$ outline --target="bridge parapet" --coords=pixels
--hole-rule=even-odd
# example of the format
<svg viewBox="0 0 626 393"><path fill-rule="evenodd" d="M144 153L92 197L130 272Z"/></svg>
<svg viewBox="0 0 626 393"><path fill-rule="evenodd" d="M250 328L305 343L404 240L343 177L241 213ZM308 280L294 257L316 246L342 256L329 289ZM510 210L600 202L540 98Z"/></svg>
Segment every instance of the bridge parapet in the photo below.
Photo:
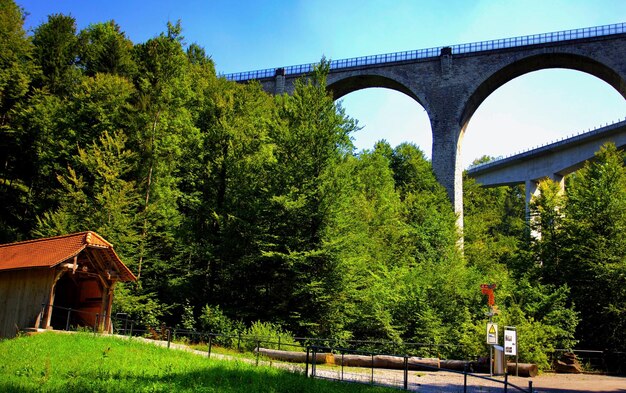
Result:
<svg viewBox="0 0 626 393"><path fill-rule="evenodd" d="M330 64L330 69L334 70L371 65L375 65L434 58L439 56L443 48L450 48L452 54L465 54L533 45L560 42L581 39L607 36L626 33L626 22L608 25L523 36L455 45L447 47L437 47L407 51L334 60ZM264 69L237 73L219 74L229 80L242 81L271 78L276 76L276 68ZM298 75L312 72L316 63L304 64L284 67L284 75Z"/></svg>

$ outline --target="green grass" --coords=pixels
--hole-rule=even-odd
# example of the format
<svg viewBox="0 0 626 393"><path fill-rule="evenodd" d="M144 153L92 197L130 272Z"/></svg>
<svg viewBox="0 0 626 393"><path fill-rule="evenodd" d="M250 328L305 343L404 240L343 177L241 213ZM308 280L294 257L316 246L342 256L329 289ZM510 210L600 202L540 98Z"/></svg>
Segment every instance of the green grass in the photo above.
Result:
<svg viewBox="0 0 626 393"><path fill-rule="evenodd" d="M215 345L212 345L211 352L212 354L216 354L225 355L238 358L256 359L256 354L251 352L242 352L235 349L227 348ZM208 352L208 344L204 343L199 343L197 344L186 344L192 349L201 351Z"/></svg>
<svg viewBox="0 0 626 393"><path fill-rule="evenodd" d="M222 361L130 340L97 336L85 333L75 334L45 333L0 341L0 392L227 392L295 392L299 393L318 392L390 392L394 390L362 385L336 383L328 381L308 379L303 376L268 367L259 367L239 361Z"/></svg>

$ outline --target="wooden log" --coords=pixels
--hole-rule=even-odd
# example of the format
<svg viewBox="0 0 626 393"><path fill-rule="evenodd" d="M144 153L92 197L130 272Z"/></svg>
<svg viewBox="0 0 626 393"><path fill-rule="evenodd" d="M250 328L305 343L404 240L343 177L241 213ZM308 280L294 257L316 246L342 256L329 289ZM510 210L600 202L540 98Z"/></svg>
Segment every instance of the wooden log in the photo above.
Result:
<svg viewBox="0 0 626 393"><path fill-rule="evenodd" d="M348 354L344 355L336 355L335 360L335 364L340 365L352 367L372 367L372 356L360 355L353 355Z"/></svg>
<svg viewBox="0 0 626 393"><path fill-rule="evenodd" d="M520 363L518 365L518 372L520 377L535 377L538 373L538 368L536 364ZM466 361L454 360L441 360L441 368L457 371L464 371ZM489 373L489 362L468 362L468 372L474 372ZM507 363L507 373L510 375L516 375L516 363Z"/></svg>
<svg viewBox="0 0 626 393"><path fill-rule="evenodd" d="M400 357L383 355L370 356L364 355L343 355L328 353L317 353L315 360L316 364L332 364L341 365L351 367L363 367L368 368L372 367L372 361L375 368L398 369L404 369L404 358ZM437 358L408 357L408 369L414 371L430 371L440 369L446 369L458 371L464 371L466 362L459 360L441 360ZM262 355L271 359L297 363L306 363L306 352L283 351L261 348L257 351ZM535 377L538 373L537 364L519 363L518 370L520 377ZM468 364L468 371L479 372L489 372L488 362L483 364L473 362ZM507 363L507 373L514 376L516 372L516 363ZM310 363L312 360L312 354L310 354Z"/></svg>
<svg viewBox="0 0 626 393"><path fill-rule="evenodd" d="M372 356L362 355L335 355L335 364L341 365L343 360L343 366L356 367L370 367L392 369L404 369L404 357L381 355ZM408 357L408 369L413 371L424 370L431 370L439 368L439 359L435 358L430 358Z"/></svg>
<svg viewBox="0 0 626 393"><path fill-rule="evenodd" d="M378 356L374 356L374 367L377 368L396 369L400 368L400 369L404 368L404 358L392 356L380 355L376 355Z"/></svg>
<svg viewBox="0 0 626 393"><path fill-rule="evenodd" d="M519 363L518 366L519 377L534 377L538 375L538 366L535 364L523 363ZM510 375L516 375L516 363L507 363L507 373Z"/></svg>
<svg viewBox="0 0 626 393"><path fill-rule="evenodd" d="M458 371L464 371L467 363L468 371L470 371L470 362L459 360L442 360L441 359L440 364L441 369L444 369Z"/></svg>
<svg viewBox="0 0 626 393"><path fill-rule="evenodd" d="M306 352L285 351L262 348L258 348L258 353L271 359L289 362L298 363L306 363ZM315 364L323 364L327 362L327 358L333 356L332 354L324 353L317 353ZM309 363L313 361L313 355L314 354L310 353Z"/></svg>
<svg viewBox="0 0 626 393"><path fill-rule="evenodd" d="M425 371L432 371L438 369L441 367L439 358L430 358L410 357L408 360L408 370Z"/></svg>

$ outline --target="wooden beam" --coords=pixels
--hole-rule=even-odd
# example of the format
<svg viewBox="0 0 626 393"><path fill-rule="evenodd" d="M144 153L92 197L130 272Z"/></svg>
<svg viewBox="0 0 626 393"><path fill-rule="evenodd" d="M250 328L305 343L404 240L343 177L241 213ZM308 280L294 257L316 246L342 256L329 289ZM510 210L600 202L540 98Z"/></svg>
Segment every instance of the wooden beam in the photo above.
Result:
<svg viewBox="0 0 626 393"><path fill-rule="evenodd" d="M100 255L92 250L88 248L85 251L90 261L94 266L95 268L101 272L105 272L106 268L104 262L100 259Z"/></svg>
<svg viewBox="0 0 626 393"><path fill-rule="evenodd" d="M107 305L108 307L109 288L105 287L103 289L101 305L99 314L100 316L97 329L100 331L104 331L106 327L106 320L109 316L108 317Z"/></svg>
<svg viewBox="0 0 626 393"><path fill-rule="evenodd" d="M107 325L105 329L108 333L112 333L112 326L111 313L113 297L113 292L116 282L117 281L113 281L108 291L108 301L106 314L108 317L108 321Z"/></svg>
<svg viewBox="0 0 626 393"><path fill-rule="evenodd" d="M46 313L45 320L43 328L46 329L50 328L51 316L52 314L56 289L56 285L61 276L65 271L64 269L60 269L55 272L53 280L49 294L48 301L46 307Z"/></svg>
<svg viewBox="0 0 626 393"><path fill-rule="evenodd" d="M86 255L90 263L94 266L96 273L102 284L104 288L108 288L110 284L107 281L103 276L107 272L104 268L103 264L99 259L97 254L86 248L85 251Z"/></svg>

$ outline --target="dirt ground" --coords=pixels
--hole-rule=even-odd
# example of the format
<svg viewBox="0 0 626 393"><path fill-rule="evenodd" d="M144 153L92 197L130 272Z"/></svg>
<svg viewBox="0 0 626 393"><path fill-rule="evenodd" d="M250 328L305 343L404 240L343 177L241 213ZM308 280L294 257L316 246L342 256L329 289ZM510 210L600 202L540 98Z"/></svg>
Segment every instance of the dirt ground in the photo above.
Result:
<svg viewBox="0 0 626 393"><path fill-rule="evenodd" d="M599 375L579 374L543 374L533 378L509 377L508 382L527 391L532 380L533 392L542 393L564 393L597 392L615 393L626 392L626 377L619 377ZM414 378L409 377L410 382L409 390L426 393L463 392L463 377L454 373L439 371L438 372L414 373L420 377ZM467 391L473 393L504 392L503 384L487 380L469 377L467 381L468 387ZM510 386L507 392L515 392L520 391ZM493 377L502 381L504 377Z"/></svg>
<svg viewBox="0 0 626 393"><path fill-rule="evenodd" d="M509 386L508 392L519 392L515 387L528 391L530 381L534 392L541 393L564 393L597 392L615 393L626 392L626 377L619 377L596 375L543 374L533 378L509 377L508 381L515 386ZM463 376L456 373L441 371L434 372L409 372L408 390L424 393L448 393L464 391L464 381ZM485 379L473 377L467 377L467 393L499 393L504 391L503 384ZM383 370L377 369L374 373L374 383L402 388L403 382L403 373L393 370ZM364 372L347 372L342 376L344 380L367 382L371 381L372 376L370 371ZM318 377L333 379L341 379L338 373L320 369L317 373ZM503 381L504 377L493 377L498 380Z"/></svg>
<svg viewBox="0 0 626 393"><path fill-rule="evenodd" d="M534 388L539 392L557 392L561 393L580 392L626 392L626 377L619 377L598 375L580 374L543 374L532 379Z"/></svg>

